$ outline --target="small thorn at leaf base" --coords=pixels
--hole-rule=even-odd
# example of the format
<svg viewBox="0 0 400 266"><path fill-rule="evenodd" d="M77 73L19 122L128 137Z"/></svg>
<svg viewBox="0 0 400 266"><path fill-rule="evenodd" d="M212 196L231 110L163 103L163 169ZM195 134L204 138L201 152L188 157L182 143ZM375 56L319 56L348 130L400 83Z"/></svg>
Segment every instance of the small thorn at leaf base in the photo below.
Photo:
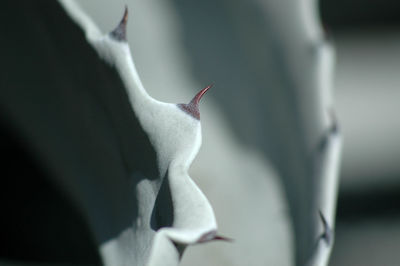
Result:
<svg viewBox="0 0 400 266"><path fill-rule="evenodd" d="M219 235L217 235L211 240L219 240L229 242L234 242L234 239Z"/></svg>
<svg viewBox="0 0 400 266"><path fill-rule="evenodd" d="M321 211L319 211L319 215L323 225L324 231L321 235L320 238L324 240L325 241L327 245L331 245L332 240L333 236L333 234L332 230L329 225L326 219Z"/></svg>
<svg viewBox="0 0 400 266"><path fill-rule="evenodd" d="M190 102L189 104L178 104L178 106L179 108L193 117L198 120L200 120L200 114L199 107L199 103L204 94L214 85L212 84L208 86L199 91L195 96Z"/></svg>
<svg viewBox="0 0 400 266"><path fill-rule="evenodd" d="M233 239L219 235L215 234L218 233L214 230L209 232L208 232L203 235L198 239L197 243L201 243L218 240L230 242L233 242Z"/></svg>
<svg viewBox="0 0 400 266"><path fill-rule="evenodd" d="M128 18L128 10L127 6L125 6L125 10L122 18L118 26L111 32L110 31L110 36L117 41L126 42L126 30Z"/></svg>

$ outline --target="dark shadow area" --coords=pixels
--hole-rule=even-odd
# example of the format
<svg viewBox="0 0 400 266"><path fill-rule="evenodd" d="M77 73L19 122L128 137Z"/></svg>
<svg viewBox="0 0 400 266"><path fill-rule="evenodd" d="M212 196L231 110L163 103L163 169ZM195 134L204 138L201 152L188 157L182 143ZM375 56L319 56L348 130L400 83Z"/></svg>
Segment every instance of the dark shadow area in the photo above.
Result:
<svg viewBox="0 0 400 266"><path fill-rule="evenodd" d="M337 209L337 223L346 222L345 223L366 221L374 219L385 219L400 218L400 184L381 184L383 185L370 187L369 188L355 191L354 190L348 191L341 191L339 195ZM390 179L386 178L382 177L382 179Z"/></svg>
<svg viewBox="0 0 400 266"><path fill-rule="evenodd" d="M395 0L383 0L379 1L371 0L367 1L361 0L354 0L350 1L344 0L320 0L320 9L322 21L326 25L328 29L337 30L341 30L363 28L382 26L400 26L400 17L398 13L400 6L400 2Z"/></svg>
<svg viewBox="0 0 400 266"><path fill-rule="evenodd" d="M334 266L339 265L397 265L399 259L398 252L400 240L399 236L400 206L400 184L381 182L383 183L358 189L344 189L340 191L338 200L337 211L335 235L335 244L332 252L330 265ZM394 177L381 176L375 178L383 180L393 179Z"/></svg>
<svg viewBox="0 0 400 266"><path fill-rule="evenodd" d="M116 237L127 228L131 227L138 214L136 191L136 184L145 178L153 180L159 178L155 152L133 112L123 85L117 72L112 67L100 60L97 54L88 44L81 29L68 17L56 1L22 1L5 1L0 10L0 22L5 28L0 45L3 54L0 66L0 113L7 125L11 125L18 137L17 142L38 162L43 172L47 173L48 181L42 181L44 186L56 185L72 202L87 223L94 237L96 246ZM50 195L37 199L41 201L57 201L58 192L51 190ZM24 233L46 238L45 232L36 231L32 232L28 226ZM55 215L61 210L56 210L58 205L48 205L49 216ZM48 220L42 227L57 228L52 219ZM30 170L24 168L27 164L15 162L14 166L19 166L24 173ZM23 259L25 250L20 250L18 255ZM14 186L20 181L12 180L9 186ZM12 207L16 209L21 208L20 204ZM33 191L36 195L36 186L32 186ZM59 227L56 232L65 230ZM35 183L33 178L28 184ZM76 226L71 222L70 227Z"/></svg>
<svg viewBox="0 0 400 266"><path fill-rule="evenodd" d="M0 260L52 263L64 263L92 265L101 265L100 259L94 239L82 215L66 196L55 186L51 183L45 171L36 164L35 160L24 148L9 128L0 123L0 162L1 167L0 190L0 211L1 215L0 224Z"/></svg>
<svg viewBox="0 0 400 266"><path fill-rule="evenodd" d="M168 170L164 177L163 182L158 193L151 217L151 228L155 231L163 227L172 227L174 218L173 213L173 206L172 197L169 184L168 177Z"/></svg>

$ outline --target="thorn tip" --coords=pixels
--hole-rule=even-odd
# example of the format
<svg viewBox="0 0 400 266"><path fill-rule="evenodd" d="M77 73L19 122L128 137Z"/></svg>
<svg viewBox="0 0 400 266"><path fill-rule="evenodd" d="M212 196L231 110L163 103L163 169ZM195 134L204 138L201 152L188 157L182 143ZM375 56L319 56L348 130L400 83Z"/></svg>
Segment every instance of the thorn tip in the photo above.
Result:
<svg viewBox="0 0 400 266"><path fill-rule="evenodd" d="M227 237L219 235L216 235L213 240L219 240L229 242L234 242L234 239Z"/></svg>
<svg viewBox="0 0 400 266"><path fill-rule="evenodd" d="M212 87L213 87L214 84L213 83L209 85L198 92L192 100L191 103L194 102L192 103L198 104L205 93Z"/></svg>
<svg viewBox="0 0 400 266"><path fill-rule="evenodd" d="M226 236L217 235L217 233L214 229L213 231L208 232L201 236L197 242L198 243L202 243L210 241L220 240L223 241L231 242L235 241L231 238L225 237Z"/></svg>
<svg viewBox="0 0 400 266"><path fill-rule="evenodd" d="M187 113L195 118L195 119L200 120L199 103L204 94L212 87L213 87L214 84L211 84L199 91L189 103L190 104L178 104L178 107Z"/></svg>
<svg viewBox="0 0 400 266"><path fill-rule="evenodd" d="M126 4L123 16L120 22L116 28L111 32L110 31L110 36L117 41L126 42L126 30L128 18L128 9Z"/></svg>

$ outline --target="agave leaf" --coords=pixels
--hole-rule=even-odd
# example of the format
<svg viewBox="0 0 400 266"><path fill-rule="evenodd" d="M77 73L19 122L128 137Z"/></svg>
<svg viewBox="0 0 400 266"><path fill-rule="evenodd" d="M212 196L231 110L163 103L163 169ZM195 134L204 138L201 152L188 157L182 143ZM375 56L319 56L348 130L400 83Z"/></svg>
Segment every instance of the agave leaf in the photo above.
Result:
<svg viewBox="0 0 400 266"><path fill-rule="evenodd" d="M326 265L333 242L335 201L341 140L330 97L333 51L320 28L313 1L240 1L234 2L221 0L184 4L177 1L170 3L134 1L134 13L139 17L136 22L146 26L146 37L136 42L155 49L152 58L156 58L145 76L155 95L175 94L165 88L165 84L174 84L178 97L187 99L189 92L182 90L210 80L218 84L214 102L207 102L204 114L206 144L193 170L214 206L223 232L236 240L233 245L212 244L195 247L183 258L186 265L265 265ZM189 177L187 171L201 144L201 130L197 104L202 92L188 104L168 104L153 99L143 87L131 58L127 37L127 12L116 29L104 35L92 20L74 1L62 0L61 4L69 18L56 2L42 1L35 3L20 0L21 12L12 13L19 8L8 2L3 9L4 26L13 13L13 26L6 29L2 46L19 60L4 59L8 75L4 75L0 104L3 114L41 163L47 166L54 180L79 208L92 231L105 265L176 265L187 245L218 239L214 214L205 196ZM152 62L139 47L133 54ZM157 46L156 33L163 37L163 43ZM179 42L180 38L184 40L185 48ZM152 28L158 20L158 29ZM188 58L193 69L188 68ZM179 59L171 63L174 56Z"/></svg>
<svg viewBox="0 0 400 266"><path fill-rule="evenodd" d="M216 223L212 209L207 199L189 176L187 171L201 144L201 129L199 113L199 100L208 88L204 89L188 104L171 104L158 101L147 94L140 81L134 66L125 37L127 10L119 25L110 34L102 34L88 16L72 1L42 1L38 4L20 0L17 5L10 2L5 5L2 14L5 19L22 5L20 11L14 16L16 22L8 28L4 35L7 40L3 48L22 60L15 61L7 57L4 62L8 68L7 75L2 77L4 84L0 101L2 112L34 154L50 173L53 183L59 184L61 189L78 207L92 231L105 265L176 265L184 248L188 245L218 239ZM77 25L70 19L66 12L76 21ZM24 79L17 78L22 74Z"/></svg>
<svg viewBox="0 0 400 266"><path fill-rule="evenodd" d="M141 265L175 265L179 262L178 244L181 248L191 244L204 242L218 238L216 234L216 223L212 209L204 195L190 178L187 171L201 144L201 133L199 107L199 102L204 93L211 87L209 86L199 92L189 104L169 104L157 101L148 95L141 83L131 57L129 47L126 40L127 8L119 25L109 34L103 36L85 13L72 1L60 1L71 16L85 31L87 40L107 62L116 67L126 88L134 112L156 151L159 174L159 179L152 183L139 183L136 189L139 206L139 218L133 222L133 226L124 231L118 238L102 244L101 251L104 260L107 265L120 265L135 262ZM173 215L172 226L160 228L155 234L151 224L151 214L154 207L164 214L165 210L155 205L163 181L168 183L173 211L163 215ZM160 201L160 205L166 204Z"/></svg>
<svg viewBox="0 0 400 266"><path fill-rule="evenodd" d="M146 34L135 34L135 47L152 47L137 52L150 51L157 60L153 63L146 63L145 76L151 76L155 73L163 74L161 79L147 79L145 84L153 84L153 92L165 96L160 89L160 84L173 84L178 88L212 79L219 87L213 94L217 100L212 107L208 104L204 111L213 110L212 118L206 114L208 129L203 129L211 145L205 145L196 170L203 175L199 181L215 207L221 230L239 241L231 246L213 245L194 248L203 251L190 258L191 251L184 257L184 262L194 266L197 260L201 263L207 260L214 264L244 265L251 257L251 264L287 265L292 259L291 246L295 246L295 264L302 265L309 263L325 264L332 246L332 233L328 244L320 238L333 231L340 147L340 134L334 114L331 95L332 83L331 79L334 60L333 48L320 25L315 1L261 1L207 1L184 3L177 1L166 3L133 1L138 22L146 29ZM291 237L290 223L293 227L295 236ZM288 204L291 218L285 212ZM217 154L217 163L211 158ZM237 210L247 210L239 215ZM281 194L281 183L285 194ZM275 239L282 241L278 246ZM189 69L181 66L191 65ZM261 176L267 180L260 181Z"/></svg>

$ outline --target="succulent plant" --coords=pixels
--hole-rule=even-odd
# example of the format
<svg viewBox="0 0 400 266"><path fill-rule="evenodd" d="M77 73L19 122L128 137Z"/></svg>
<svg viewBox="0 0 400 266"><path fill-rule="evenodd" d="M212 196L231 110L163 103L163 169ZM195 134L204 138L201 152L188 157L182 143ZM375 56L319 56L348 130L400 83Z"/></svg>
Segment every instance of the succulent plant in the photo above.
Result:
<svg viewBox="0 0 400 266"><path fill-rule="evenodd" d="M326 265L333 242L334 218L341 139L330 96L333 59L332 46L326 41L313 11L313 1L296 2L291 9L284 5L292 1L242 3L245 8L255 8L273 23L264 31L268 38L265 54L253 55L250 48L247 56L236 54L238 59L257 57L255 61L270 58L271 62L252 65L240 76L227 75L225 80L244 82L251 75L264 82L263 70L272 70L265 77L273 78L265 90L251 84L241 91L228 90L222 81L212 90L219 107L226 111L218 116L218 109L207 103L215 112L209 127L219 128L212 141L221 145L223 152L210 149L202 166L209 171L198 180L217 209L215 214L209 201L187 172L199 150L202 140L199 105L200 99L212 86L205 87L187 104L164 103L153 98L143 86L133 60L127 39L128 13L127 7L119 24L109 33L103 34L86 12L74 0L59 0L58 2L44 1L35 4L23 1L25 9L14 17L21 33L8 29L5 36L13 42L5 47L21 58L21 66L7 59L10 75L5 77L0 104L5 117L28 145L30 151L47 167L51 181L59 186L61 192L74 202L88 226L105 265L177 265L186 247L215 240L230 240L218 234L216 217L222 211L220 223L223 232L236 239L231 250L224 245L212 246L208 243L186 263L243 265L246 261L282 265ZM238 36L259 35L258 26L251 29L240 25L236 27ZM233 15L243 16L239 2L228 4ZM32 37L32 43L20 42L21 34ZM19 73L26 73L24 81L14 82ZM249 20L247 27L256 25L257 21ZM235 137L225 128L234 128ZM27 18L35 18L31 26ZM12 3L4 12L13 8ZM33 93L27 84L34 87ZM32 71L37 64L40 68Z"/></svg>

